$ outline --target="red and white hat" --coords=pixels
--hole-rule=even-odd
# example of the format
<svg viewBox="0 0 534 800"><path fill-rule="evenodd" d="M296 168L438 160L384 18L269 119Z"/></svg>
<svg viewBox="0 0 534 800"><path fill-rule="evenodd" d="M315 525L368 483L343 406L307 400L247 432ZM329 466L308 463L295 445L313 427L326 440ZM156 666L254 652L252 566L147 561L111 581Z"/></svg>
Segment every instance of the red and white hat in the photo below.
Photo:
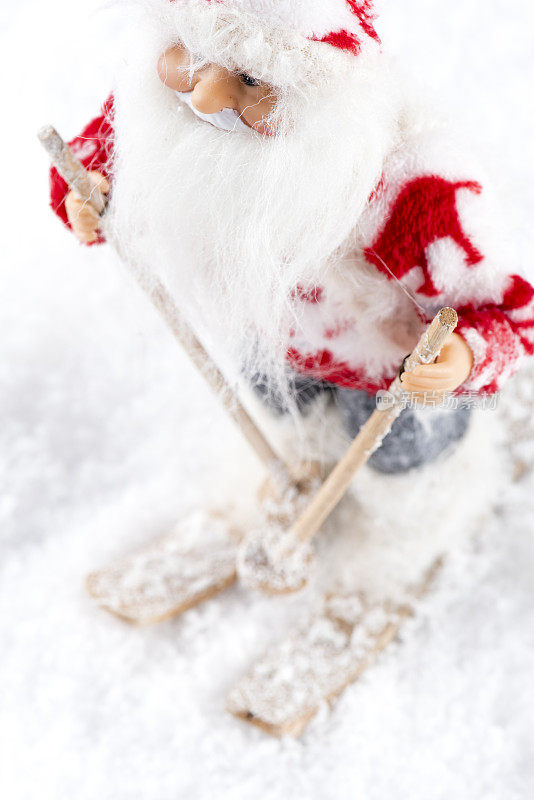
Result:
<svg viewBox="0 0 534 800"><path fill-rule="evenodd" d="M376 16L373 11L373 0L201 0L206 3L216 4L249 13L277 22L312 41L327 43L342 50L358 55L362 48L362 43L365 37L380 42L373 23ZM183 0L170 0L178 4Z"/></svg>
<svg viewBox="0 0 534 800"><path fill-rule="evenodd" d="M282 21L294 22L293 29L310 40L328 43L333 46L357 55L360 53L363 37L368 37L378 42L379 39L373 24L376 17L373 11L373 0L312 0L308 2L300 0L274 0L273 6L293 12L289 20L285 15L280 14Z"/></svg>

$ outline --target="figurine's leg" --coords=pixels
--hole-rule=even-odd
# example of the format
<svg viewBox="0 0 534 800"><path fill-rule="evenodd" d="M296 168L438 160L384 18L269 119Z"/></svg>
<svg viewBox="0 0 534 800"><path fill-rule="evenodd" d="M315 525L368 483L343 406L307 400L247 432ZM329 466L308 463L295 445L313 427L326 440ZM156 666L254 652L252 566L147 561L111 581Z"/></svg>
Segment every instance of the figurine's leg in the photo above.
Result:
<svg viewBox="0 0 534 800"><path fill-rule="evenodd" d="M444 456L409 470L386 474L367 464L354 478L344 504L340 505L327 536L317 538L321 584L325 591L364 591L372 600L400 598L410 584L414 584L435 559L463 546L485 517L490 513L506 481L506 462L497 446L502 437L498 414L473 409L466 434L452 444ZM428 416L439 413L437 409L427 409Z"/></svg>
<svg viewBox="0 0 534 800"><path fill-rule="evenodd" d="M467 406L452 410L420 407L420 409L405 409L394 423L391 431L386 437L381 447L370 457L369 465L377 471L388 474L402 473L435 460L448 449L464 437L468 429L471 411ZM376 408L376 398L364 392L346 389L340 389L336 395L345 428L350 437L354 437Z"/></svg>
<svg viewBox="0 0 534 800"><path fill-rule="evenodd" d="M295 402L298 411L304 415L309 411L312 403L321 395L328 393L334 393L335 387L331 384L312 378L301 376L295 373L291 378L289 387L291 395ZM280 392L270 386L267 376L257 372L251 379L251 385L255 393L272 412L279 415L285 414L289 411L287 403Z"/></svg>

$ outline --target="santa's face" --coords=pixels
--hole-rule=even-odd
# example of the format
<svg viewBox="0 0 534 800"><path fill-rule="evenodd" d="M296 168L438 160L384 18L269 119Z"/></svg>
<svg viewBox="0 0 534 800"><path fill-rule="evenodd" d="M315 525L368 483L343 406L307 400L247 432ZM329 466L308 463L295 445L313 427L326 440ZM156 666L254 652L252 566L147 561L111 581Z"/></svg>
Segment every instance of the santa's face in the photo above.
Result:
<svg viewBox="0 0 534 800"><path fill-rule="evenodd" d="M241 358L264 351L268 359L285 353L289 328L296 323L292 296L297 285L320 284L352 245L361 213L378 181L395 136L398 102L379 52L372 50L355 58L324 44L311 43L284 31L263 30L256 17L230 11L218 3L205 3L193 19L188 5L164 3L151 31L145 23L137 29L143 31L116 91L114 188L110 220L124 253L151 272L159 271L180 305L212 329L218 326L217 338ZM229 110L242 125L214 126L209 118Z"/></svg>
<svg viewBox="0 0 534 800"><path fill-rule="evenodd" d="M219 114L226 111L233 112L222 118L222 124L227 124L229 130L236 128L242 123L262 135L276 135L277 125L269 120L275 108L277 99L274 87L242 71L238 72L229 70L223 66L212 63L203 64L200 68L194 69L194 56L180 43L172 46L159 58L157 68L159 77L162 82L181 97L198 116L217 127L222 127Z"/></svg>

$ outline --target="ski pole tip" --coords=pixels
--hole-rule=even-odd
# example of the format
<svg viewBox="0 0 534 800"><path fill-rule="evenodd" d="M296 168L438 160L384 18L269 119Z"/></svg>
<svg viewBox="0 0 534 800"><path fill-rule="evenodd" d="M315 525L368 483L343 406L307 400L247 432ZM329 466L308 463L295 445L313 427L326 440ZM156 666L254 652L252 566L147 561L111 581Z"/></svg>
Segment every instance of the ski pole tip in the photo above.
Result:
<svg viewBox="0 0 534 800"><path fill-rule="evenodd" d="M38 130L37 135L38 139L42 142L44 142L49 140L53 137L58 135L55 129L52 125L44 125Z"/></svg>
<svg viewBox="0 0 534 800"><path fill-rule="evenodd" d="M37 134L39 140L52 158L60 154L64 145L62 138L60 136L56 130L52 125L45 125L40 128Z"/></svg>
<svg viewBox="0 0 534 800"><path fill-rule="evenodd" d="M444 307L439 313L439 318L441 323L445 326L449 328L453 329L457 326L458 322L458 315L454 308L448 307Z"/></svg>

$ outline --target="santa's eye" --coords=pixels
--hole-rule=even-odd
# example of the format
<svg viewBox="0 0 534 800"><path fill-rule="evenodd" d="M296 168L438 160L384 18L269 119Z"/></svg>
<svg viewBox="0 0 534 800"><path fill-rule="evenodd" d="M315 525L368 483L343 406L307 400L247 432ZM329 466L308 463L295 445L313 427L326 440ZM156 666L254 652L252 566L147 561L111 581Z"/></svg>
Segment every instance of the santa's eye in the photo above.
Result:
<svg viewBox="0 0 534 800"><path fill-rule="evenodd" d="M247 86L252 87L257 87L260 85L260 81L257 80L250 76L246 73L242 72L243 73L239 73L239 77L243 83Z"/></svg>

